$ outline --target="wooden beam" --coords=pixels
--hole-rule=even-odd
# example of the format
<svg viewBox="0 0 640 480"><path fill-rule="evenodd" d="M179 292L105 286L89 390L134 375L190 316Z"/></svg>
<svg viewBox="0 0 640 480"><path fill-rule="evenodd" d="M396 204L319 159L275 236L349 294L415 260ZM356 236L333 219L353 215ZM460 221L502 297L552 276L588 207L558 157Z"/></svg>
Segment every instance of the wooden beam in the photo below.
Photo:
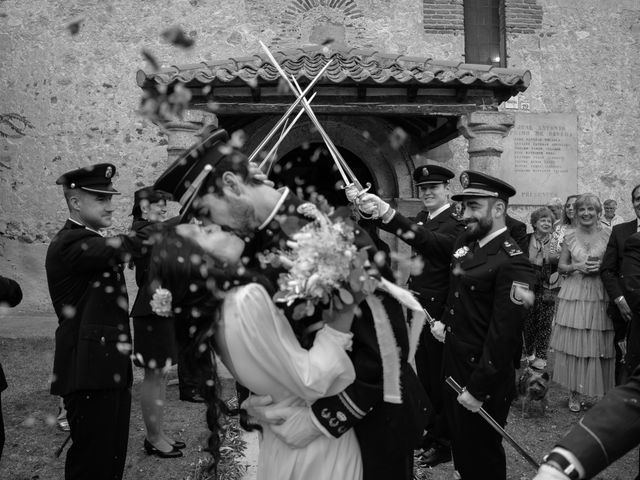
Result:
<svg viewBox="0 0 640 480"><path fill-rule="evenodd" d="M475 103L457 104L458 103L443 104L392 103L394 104L365 102L336 104L318 103L313 102L313 109L315 113L329 115L406 115L429 116L459 116L478 110L479 105ZM276 115L284 113L289 107L291 103L260 103L216 102L214 112L219 115ZM195 104L193 107L207 109L207 104Z"/></svg>

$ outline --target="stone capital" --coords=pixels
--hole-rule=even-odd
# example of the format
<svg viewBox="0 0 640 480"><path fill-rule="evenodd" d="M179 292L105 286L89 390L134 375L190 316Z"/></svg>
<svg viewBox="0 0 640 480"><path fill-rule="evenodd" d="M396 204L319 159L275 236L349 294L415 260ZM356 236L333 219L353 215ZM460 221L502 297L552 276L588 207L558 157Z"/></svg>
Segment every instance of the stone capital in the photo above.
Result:
<svg viewBox="0 0 640 480"><path fill-rule="evenodd" d="M181 119L169 122L164 125L168 132L168 144L167 148L169 164L173 162L176 158L188 148L198 141L198 133L206 126L218 127L218 121L217 117L214 113L203 110L195 109L188 109L183 112Z"/></svg>
<svg viewBox="0 0 640 480"><path fill-rule="evenodd" d="M461 117L458 122L458 129L463 136L468 139L469 169L481 171L495 176L499 169L500 157L504 149L504 139L514 124L514 117L513 113L478 111Z"/></svg>

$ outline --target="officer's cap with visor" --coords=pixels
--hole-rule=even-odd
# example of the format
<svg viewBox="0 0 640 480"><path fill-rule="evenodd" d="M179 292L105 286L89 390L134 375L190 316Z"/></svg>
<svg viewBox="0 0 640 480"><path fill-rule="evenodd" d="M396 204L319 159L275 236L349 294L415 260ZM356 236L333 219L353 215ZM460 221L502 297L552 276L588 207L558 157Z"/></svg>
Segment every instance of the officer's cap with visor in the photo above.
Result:
<svg viewBox="0 0 640 480"><path fill-rule="evenodd" d="M415 186L418 187L429 185L434 185L444 183L448 183L450 179L454 178L455 174L450 170L444 167L437 165L427 165L416 168L413 174L413 178Z"/></svg>
<svg viewBox="0 0 640 480"><path fill-rule="evenodd" d="M116 172L116 168L113 164L107 163L101 163L80 168L66 173L62 175L56 180L56 184L61 185L70 189L79 189L96 194L119 195L121 194L113 187L112 180Z"/></svg>
<svg viewBox="0 0 640 480"><path fill-rule="evenodd" d="M152 189L170 193L175 201L179 202L182 206L180 212L181 220L186 221L194 201L199 195L203 187L209 180L219 162L231 152L232 148L227 143L229 137L225 129L217 129L208 135L201 141L191 147L170 165L156 181Z"/></svg>
<svg viewBox="0 0 640 480"><path fill-rule="evenodd" d="M500 199L508 203L508 199L516 194L516 189L506 182L481 172L468 170L462 172L460 176L460 182L463 189L462 193L451 196L454 201L459 201L474 197L487 197Z"/></svg>

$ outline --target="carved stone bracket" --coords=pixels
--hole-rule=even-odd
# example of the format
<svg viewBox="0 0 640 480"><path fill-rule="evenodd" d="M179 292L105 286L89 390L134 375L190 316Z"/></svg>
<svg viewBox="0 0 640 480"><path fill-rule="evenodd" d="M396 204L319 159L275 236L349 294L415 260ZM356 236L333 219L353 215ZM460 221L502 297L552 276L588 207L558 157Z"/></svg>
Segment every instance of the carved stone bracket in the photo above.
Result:
<svg viewBox="0 0 640 480"><path fill-rule="evenodd" d="M168 144L167 148L169 165L182 153L199 140L197 134L206 126L218 127L218 118L214 113L202 110L190 109L183 112L182 119L178 121L168 122L165 126L168 131Z"/></svg>
<svg viewBox="0 0 640 480"><path fill-rule="evenodd" d="M504 139L514 124L514 114L501 112L473 112L460 118L458 122L458 129L463 136L468 139L469 169L481 171L494 176L498 175L500 170L500 158L504 148Z"/></svg>

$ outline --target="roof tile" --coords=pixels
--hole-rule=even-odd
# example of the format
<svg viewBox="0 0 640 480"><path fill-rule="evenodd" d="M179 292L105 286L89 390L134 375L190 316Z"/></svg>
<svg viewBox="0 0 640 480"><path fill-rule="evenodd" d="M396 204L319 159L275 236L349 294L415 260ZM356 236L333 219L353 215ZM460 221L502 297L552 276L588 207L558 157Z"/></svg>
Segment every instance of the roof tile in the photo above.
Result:
<svg viewBox="0 0 640 480"><path fill-rule="evenodd" d="M432 83L437 86L444 84L474 85L496 87L504 86L523 91L530 84L531 74L526 70L494 67L490 65L466 64L456 60L437 60L429 57L407 56L395 53L384 53L373 49L340 47L331 48L319 45L306 45L299 47L274 51L274 57L286 72L298 78L314 78L330 58L335 61L324 74L323 83L339 83L349 80L356 83L371 82L378 84L393 82L426 86ZM168 85L177 82L211 84L224 84L236 81L251 82L260 81L269 82L278 81L278 71L263 53L249 56L236 57L189 65L175 66L151 73L140 71L137 76L139 85L144 88L156 84Z"/></svg>

